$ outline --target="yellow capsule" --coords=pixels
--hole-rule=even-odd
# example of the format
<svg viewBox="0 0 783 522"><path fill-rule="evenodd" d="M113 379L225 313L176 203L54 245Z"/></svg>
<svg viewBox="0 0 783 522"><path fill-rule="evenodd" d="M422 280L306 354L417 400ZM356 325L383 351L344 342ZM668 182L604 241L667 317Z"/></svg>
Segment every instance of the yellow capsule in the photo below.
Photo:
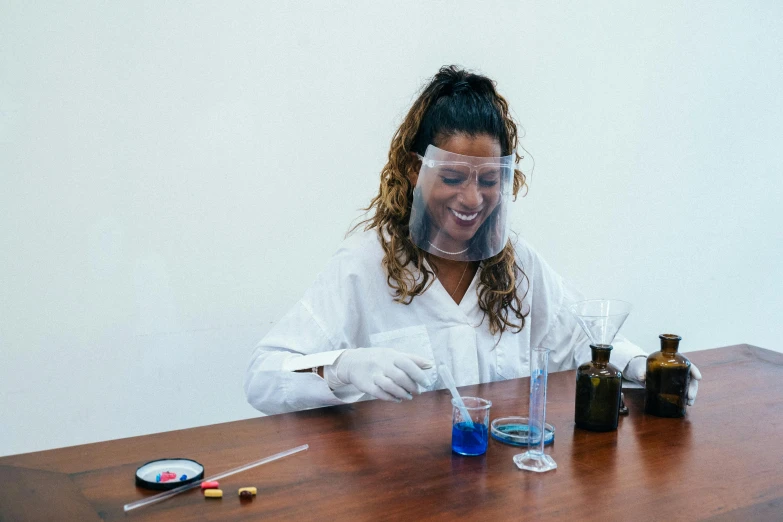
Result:
<svg viewBox="0 0 783 522"><path fill-rule="evenodd" d="M243 487L238 490L238 493L241 497L243 492L246 492L253 496L257 495L257 488L255 487Z"/></svg>
<svg viewBox="0 0 783 522"><path fill-rule="evenodd" d="M205 489L204 492L204 496L210 498L222 498L223 494L222 490L220 489Z"/></svg>

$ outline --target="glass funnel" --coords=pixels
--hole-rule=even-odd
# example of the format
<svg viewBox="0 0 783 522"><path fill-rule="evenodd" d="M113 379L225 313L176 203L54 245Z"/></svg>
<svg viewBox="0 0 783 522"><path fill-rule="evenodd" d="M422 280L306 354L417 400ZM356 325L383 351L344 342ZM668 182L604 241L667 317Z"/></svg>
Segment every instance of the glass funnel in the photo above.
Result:
<svg viewBox="0 0 783 522"><path fill-rule="evenodd" d="M612 299L591 299L573 303L569 308L574 315L584 331L590 339L592 345L601 346L611 345L617 333L627 318L631 310L631 304L624 301Z"/></svg>
<svg viewBox="0 0 783 522"><path fill-rule="evenodd" d="M548 373L548 363L549 349L536 347L531 349L530 366L529 436L530 446L528 451L515 455L513 459L518 468L525 470L539 472L549 471L557 468L557 464L551 456L544 453L545 437L546 396Z"/></svg>

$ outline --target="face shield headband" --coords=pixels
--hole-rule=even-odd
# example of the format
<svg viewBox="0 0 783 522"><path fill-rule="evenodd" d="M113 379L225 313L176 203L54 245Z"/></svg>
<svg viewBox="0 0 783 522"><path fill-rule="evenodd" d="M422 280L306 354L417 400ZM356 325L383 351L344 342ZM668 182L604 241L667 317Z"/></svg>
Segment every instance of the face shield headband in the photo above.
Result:
<svg viewBox="0 0 783 522"><path fill-rule="evenodd" d="M498 157L472 157L449 152L429 144L423 157L419 156L422 163L415 188L409 226L412 241L421 249L439 257L459 261L477 261L490 258L501 252L507 242L509 234L509 210L512 194L515 163L513 155Z"/></svg>

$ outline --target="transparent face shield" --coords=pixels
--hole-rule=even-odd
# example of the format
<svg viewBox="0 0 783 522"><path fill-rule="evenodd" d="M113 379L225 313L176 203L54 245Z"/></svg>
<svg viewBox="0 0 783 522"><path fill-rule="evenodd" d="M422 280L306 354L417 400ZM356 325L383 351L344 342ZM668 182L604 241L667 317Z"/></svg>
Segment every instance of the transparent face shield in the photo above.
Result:
<svg viewBox="0 0 783 522"><path fill-rule="evenodd" d="M411 238L418 247L438 257L460 261L477 261L487 259L500 253L507 242L509 234L509 211L512 193L515 163L513 155L501 157L475 157L456 154L428 145L424 157L420 157L422 163L415 188L409 226Z"/></svg>

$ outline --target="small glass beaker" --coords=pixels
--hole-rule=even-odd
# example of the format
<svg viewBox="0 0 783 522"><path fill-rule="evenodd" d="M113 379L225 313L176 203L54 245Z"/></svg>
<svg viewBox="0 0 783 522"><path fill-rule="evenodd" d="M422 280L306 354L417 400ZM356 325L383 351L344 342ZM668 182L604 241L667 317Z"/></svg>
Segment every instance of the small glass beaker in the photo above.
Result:
<svg viewBox="0 0 783 522"><path fill-rule="evenodd" d="M471 419L464 419L460 409L452 398L452 451L460 455L475 456L484 454L487 449L491 401L475 397L462 397L464 404Z"/></svg>

